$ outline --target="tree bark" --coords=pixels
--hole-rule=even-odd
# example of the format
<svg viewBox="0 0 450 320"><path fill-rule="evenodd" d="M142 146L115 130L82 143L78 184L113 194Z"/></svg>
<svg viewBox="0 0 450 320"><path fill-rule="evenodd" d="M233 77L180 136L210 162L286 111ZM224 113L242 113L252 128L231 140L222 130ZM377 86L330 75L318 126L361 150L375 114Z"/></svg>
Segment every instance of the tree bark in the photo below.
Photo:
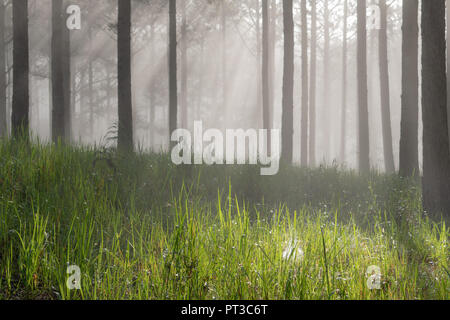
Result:
<svg viewBox="0 0 450 320"><path fill-rule="evenodd" d="M392 135L391 119L390 90L389 70L388 53L387 24L387 7L386 0L379 0L380 14L379 46L379 52L380 84L381 106L383 142L385 167L387 174L393 174L395 170Z"/></svg>
<svg viewBox="0 0 450 320"><path fill-rule="evenodd" d="M118 17L118 149L125 152L129 152L133 151L133 116L131 82L131 0L118 0L119 4Z"/></svg>
<svg viewBox="0 0 450 320"><path fill-rule="evenodd" d="M308 166L308 113L309 109L308 102L309 102L308 91L309 87L308 86L308 36L307 13L307 0L301 0L301 32L302 54L301 58L302 62L302 98L301 135L301 166L306 167Z"/></svg>
<svg viewBox="0 0 450 320"><path fill-rule="evenodd" d="M422 1L422 98L423 120L423 204L424 210L432 214L437 213L450 214L450 157L447 110L446 50L445 27L445 0L436 0L432 1Z"/></svg>
<svg viewBox="0 0 450 320"><path fill-rule="evenodd" d="M288 164L291 164L293 160L293 97L294 75L294 34L293 11L293 0L283 0L283 11L284 33L284 52L283 75L282 122L282 161Z"/></svg>
<svg viewBox="0 0 450 320"><path fill-rule="evenodd" d="M370 159L369 155L370 151L369 138L368 101L367 78L367 40L366 17L366 0L358 0L357 3L357 79L358 87L359 133L358 145L359 159L359 169L361 173L369 173L370 169Z"/></svg>
<svg viewBox="0 0 450 320"><path fill-rule="evenodd" d="M330 136L333 134L330 131L329 106L329 100L328 98L330 93L329 74L330 48L330 26L329 19L330 16L329 11L329 0L324 0L324 47L323 70L323 107L324 143L323 147L324 151L324 158L327 163L331 160L330 147Z"/></svg>
<svg viewBox="0 0 450 320"><path fill-rule="evenodd" d="M52 0L52 52L51 56L52 64L52 103L53 107L52 112L52 139L54 143L62 142L65 137L65 114L66 110L65 106L64 73L63 64L64 66L63 45L63 0Z"/></svg>
<svg viewBox="0 0 450 320"><path fill-rule="evenodd" d="M61 27L63 31L62 32L63 39L62 48L62 57L63 81L64 103L64 127L65 131L64 136L66 142L70 142L72 137L72 122L71 91L71 84L72 80L71 69L71 44L70 37L71 33L66 24L65 19L63 18ZM64 18L65 11L62 13ZM63 5L63 9L64 8L68 7ZM65 0L62 0L64 5Z"/></svg>
<svg viewBox="0 0 450 320"><path fill-rule="evenodd" d="M177 39L176 4L176 0L169 0L169 145L174 145L174 142L170 142L170 137L173 132L177 129L178 108L177 81Z"/></svg>
<svg viewBox="0 0 450 320"><path fill-rule="evenodd" d="M348 42L347 38L348 34L348 0L344 0L344 10L343 33L342 63L342 107L341 130L341 143L340 158L342 163L345 163L346 159L347 140L346 136L347 136L347 78L348 69L347 65L348 57Z"/></svg>
<svg viewBox="0 0 450 320"><path fill-rule="evenodd" d="M311 42L310 75L310 89L309 97L310 101L309 122L309 160L310 166L315 167L316 165L316 99L317 77L317 4L315 0L311 0Z"/></svg>
<svg viewBox="0 0 450 320"><path fill-rule="evenodd" d="M269 38L269 0L262 0L262 11L263 31L263 35L262 66L262 87L263 109L263 129L269 130L271 126L270 125L270 111L272 108L270 97L270 79L271 73L270 75ZM270 133L267 136L267 148L270 153L271 140L270 142Z"/></svg>
<svg viewBox="0 0 450 320"><path fill-rule="evenodd" d="M1 1L0 4L0 137L6 137L7 133L7 118L6 89L6 56L5 33L5 8L4 1Z"/></svg>
<svg viewBox="0 0 450 320"><path fill-rule="evenodd" d="M12 109L11 123L12 129L12 135L15 137L24 136L27 140L29 137L29 48L28 17L28 0L12 0L13 16L13 86Z"/></svg>
<svg viewBox="0 0 450 320"><path fill-rule="evenodd" d="M186 1L188 0L181 0L181 13L182 17L180 49L181 55L180 63L181 63L180 73L181 75L180 101L181 115L181 124L182 128L187 129L188 127L188 112L187 89L188 78L187 69L187 34L187 30Z"/></svg>

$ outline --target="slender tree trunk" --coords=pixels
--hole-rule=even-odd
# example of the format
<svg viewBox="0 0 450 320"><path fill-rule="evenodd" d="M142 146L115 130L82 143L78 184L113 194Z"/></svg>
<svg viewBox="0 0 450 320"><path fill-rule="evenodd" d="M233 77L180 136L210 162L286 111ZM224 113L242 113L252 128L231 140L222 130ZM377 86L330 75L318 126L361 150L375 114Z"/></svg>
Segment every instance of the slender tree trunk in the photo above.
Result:
<svg viewBox="0 0 450 320"><path fill-rule="evenodd" d="M64 141L65 135L65 114L66 110L65 105L65 92L64 73L63 38L63 0L52 0L52 52L51 56L52 64L52 103L53 107L52 112L52 139L54 143L58 143L60 141Z"/></svg>
<svg viewBox="0 0 450 320"><path fill-rule="evenodd" d="M324 134L324 157L326 162L331 161L330 144L330 136L333 134L330 131L331 126L329 116L330 111L329 100L330 89L329 78L329 72L330 50L330 26L329 19L330 21L329 6L329 0L325 0L324 3L324 52L323 65L324 63L323 72L323 110Z"/></svg>
<svg viewBox="0 0 450 320"><path fill-rule="evenodd" d="M294 33L293 10L293 0L283 0L283 11L284 33L284 50L283 83L283 93L282 104L283 108L282 115L282 159L286 164L291 164L293 160L293 97L294 75Z"/></svg>
<svg viewBox="0 0 450 320"><path fill-rule="evenodd" d="M0 3L0 137L6 137L7 133L7 119L6 89L6 58L5 29L5 6L3 0Z"/></svg>
<svg viewBox="0 0 450 320"><path fill-rule="evenodd" d="M132 101L131 78L131 0L118 0L119 4L118 17L118 100L118 149L126 152L130 152L134 149L133 140L133 114Z"/></svg>
<svg viewBox="0 0 450 320"><path fill-rule="evenodd" d="M227 36L226 13L226 2L223 0L221 3L221 17L222 39L222 68L222 110L227 113L228 95L227 62Z"/></svg>
<svg viewBox="0 0 450 320"><path fill-rule="evenodd" d="M181 0L181 11L182 17L180 49L181 53L181 60L180 58L181 66L180 70L181 76L181 90L180 95L181 99L180 103L181 111L181 127L187 129L188 127L188 112L187 89L187 84L188 80L187 67L188 62L187 61L187 25L186 0Z"/></svg>
<svg viewBox="0 0 450 320"><path fill-rule="evenodd" d="M275 97L275 93L276 59L276 44L277 40L276 36L277 18L277 0L272 0L271 3L269 25L269 96L270 104L269 117L269 121L270 125L268 129L273 129L273 118ZM268 143L269 152L272 144Z"/></svg>
<svg viewBox="0 0 450 320"><path fill-rule="evenodd" d="M342 103L341 142L340 158L342 163L345 163L346 159L347 139L347 79L347 75L348 71L347 69L348 51L347 46L348 48L347 32L348 34L348 0L344 0L344 16L343 37L342 60Z"/></svg>
<svg viewBox="0 0 450 320"><path fill-rule="evenodd" d="M379 46L379 52L380 84L381 104L382 122L383 142L385 166L386 172L389 174L393 174L395 170L392 135L391 119L390 90L388 51L387 26L387 7L386 0L379 0L380 11L380 15Z"/></svg>
<svg viewBox="0 0 450 320"><path fill-rule="evenodd" d="M94 137L94 120L95 122L94 116L95 112L94 111L94 90L93 85L94 79L93 62L94 64L92 37L92 28L90 25L88 31L89 41L89 45L88 68L88 89L89 111L89 126L90 140L93 141Z"/></svg>
<svg viewBox="0 0 450 320"><path fill-rule="evenodd" d="M447 96L445 22L445 0L435 0L433 1L422 1L422 98L423 120L423 208L430 213L442 213L450 216L450 155L447 113Z"/></svg>
<svg viewBox="0 0 450 320"><path fill-rule="evenodd" d="M270 99L270 69L269 44L269 0L262 0L262 9L263 31L263 35L262 66L262 87L263 109L263 129L269 130L271 126L270 123L270 111L272 107ZM267 134L267 147L270 152L271 143L270 138L271 134Z"/></svg>
<svg viewBox="0 0 450 320"><path fill-rule="evenodd" d="M302 105L301 128L301 164L304 168L308 166L308 114L309 108L308 104L309 100L308 93L309 88L308 85L308 45L307 4L307 0L301 0L301 26L302 60Z"/></svg>
<svg viewBox="0 0 450 320"><path fill-rule="evenodd" d="M419 31L418 20L419 0L403 0L403 22L402 31L403 35L402 52L402 99L401 103L402 107L401 124L400 151L400 157L399 172L401 176L406 177L415 175L419 176L419 154L418 150L419 110L419 69L418 65L419 61L418 51L419 45Z"/></svg>
<svg viewBox="0 0 450 320"><path fill-rule="evenodd" d="M309 120L310 124L309 131L309 144L310 166L315 167L316 165L316 102L317 70L317 5L316 0L311 0L311 48L310 71L310 91L309 95L310 103Z"/></svg>
<svg viewBox="0 0 450 320"><path fill-rule="evenodd" d="M155 123L155 82L154 75L153 72L150 80L149 105L150 116L149 123L150 128L148 129L149 139L150 148L153 148L155 140L155 129L154 131ZM152 21L151 25L150 38L150 60L151 62L155 61L155 18L153 13L150 21ZM156 66L152 65L153 69Z"/></svg>
<svg viewBox="0 0 450 320"><path fill-rule="evenodd" d="M358 142L359 162L359 169L361 173L369 173L370 169L370 159L369 155L370 151L369 138L368 102L367 77L367 40L366 17L366 0L357 0L357 72L359 116L359 138Z"/></svg>
<svg viewBox="0 0 450 320"><path fill-rule="evenodd" d="M64 126L65 132L64 136L66 141L70 142L72 135L72 131L71 114L72 110L71 105L71 84L72 80L71 71L71 51L70 30L66 26L64 15L65 10L63 13L62 26L62 36L63 40L62 47L62 63L63 75L64 107ZM62 0L63 4L66 1ZM63 8L67 7L63 5Z"/></svg>
<svg viewBox="0 0 450 320"><path fill-rule="evenodd" d="M261 129L261 123L264 123L264 112L262 106L262 101L263 97L262 86L261 68L262 62L262 52L261 29L261 15L260 0L255 0L256 20L256 24L255 28L256 32L256 68L257 72L256 105L257 123L257 127Z"/></svg>
<svg viewBox="0 0 450 320"><path fill-rule="evenodd" d="M446 16L447 26L447 93L449 93L450 91L450 0L446 0L446 12L447 18ZM447 102L448 106L447 108L448 118L448 123L450 124L450 100L449 98ZM449 137L450 135L450 125L449 126Z"/></svg>
<svg viewBox="0 0 450 320"><path fill-rule="evenodd" d="M177 96L177 41L176 8L176 0L169 0L169 132L169 145L173 145L174 143L170 141L170 136L177 128L178 97Z"/></svg>
<svg viewBox="0 0 450 320"><path fill-rule="evenodd" d="M28 19L28 0L12 0L13 16L13 91L12 104L11 129L13 137L23 136L28 139L29 137L29 52Z"/></svg>

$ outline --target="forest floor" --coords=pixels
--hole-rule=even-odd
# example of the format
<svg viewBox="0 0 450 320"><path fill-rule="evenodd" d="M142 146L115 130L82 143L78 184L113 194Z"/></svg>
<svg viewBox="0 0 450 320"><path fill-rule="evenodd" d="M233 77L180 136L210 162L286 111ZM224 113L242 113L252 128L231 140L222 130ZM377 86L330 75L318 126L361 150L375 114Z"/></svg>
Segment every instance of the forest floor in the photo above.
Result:
<svg viewBox="0 0 450 320"><path fill-rule="evenodd" d="M276 176L260 176L258 166L174 166L167 155L137 153L125 156L116 154L113 150L50 146L36 143L31 146L21 142L0 141L0 299L449 299L449 229L444 220L428 217L422 213L420 185L413 179L407 180L375 173L362 177L351 171L336 167L310 170L284 166ZM81 290L71 289L67 284L69 266L78 266L81 273L79 283Z"/></svg>

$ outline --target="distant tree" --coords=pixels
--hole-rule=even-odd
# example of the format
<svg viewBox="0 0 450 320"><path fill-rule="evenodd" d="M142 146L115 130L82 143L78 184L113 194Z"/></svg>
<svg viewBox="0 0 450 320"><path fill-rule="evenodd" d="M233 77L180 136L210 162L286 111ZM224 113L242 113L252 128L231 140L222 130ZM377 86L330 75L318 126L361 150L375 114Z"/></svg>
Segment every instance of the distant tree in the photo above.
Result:
<svg viewBox="0 0 450 320"><path fill-rule="evenodd" d="M263 109L263 128L268 130L271 127L270 122L270 111L272 108L270 97L270 86L271 82L270 63L269 40L269 0L262 0L262 19L263 23L262 60L262 87ZM270 135L269 133L267 143L268 149L270 149L271 142L270 139Z"/></svg>
<svg viewBox="0 0 450 320"><path fill-rule="evenodd" d="M406 177L414 175L419 176L419 171L418 141L419 107L419 72L418 65L419 59L418 55L419 43L419 33L418 18L419 0L404 0L403 3L402 52L402 80L401 125L400 148L400 155L399 172L401 176Z"/></svg>
<svg viewBox="0 0 450 320"><path fill-rule="evenodd" d="M330 109L329 103L330 87L330 67L329 69L330 61L330 15L329 0L324 0L323 27L323 35L324 39L323 46L323 104L324 116L323 121L325 129L324 132L324 138L323 145L324 157L326 161L330 161L330 135L332 134L330 131L330 121L329 117Z"/></svg>
<svg viewBox="0 0 450 320"><path fill-rule="evenodd" d="M180 49L181 56L180 63L180 77L181 77L180 81L181 87L180 93L181 123L182 128L187 128L188 124L188 99L187 95L188 75L188 65L187 57L188 53L187 38L187 3L186 5L187 0L181 0L181 13L182 19L181 26Z"/></svg>
<svg viewBox="0 0 450 320"><path fill-rule="evenodd" d="M283 76L282 118L282 160L286 163L290 164L293 160L293 103L294 105L293 97L294 75L294 34L293 11L293 0L283 0L283 11L284 33L284 53Z"/></svg>
<svg viewBox="0 0 450 320"><path fill-rule="evenodd" d="M341 82L342 90L342 107L341 130L341 142L340 159L344 164L346 160L347 138L347 91L348 57L348 39L347 41L348 33L348 0L344 0L344 6L343 29L343 36L342 59L342 84Z"/></svg>
<svg viewBox="0 0 450 320"><path fill-rule="evenodd" d="M387 22L388 10L386 0L379 0L380 14L379 46L379 51L380 85L381 104L382 122L382 128L385 168L387 173L391 174L395 172L392 135L391 118L390 89L389 71L388 52Z"/></svg>
<svg viewBox="0 0 450 320"><path fill-rule="evenodd" d="M178 98L177 93L177 19L176 0L169 0L169 136L177 129Z"/></svg>
<svg viewBox="0 0 450 320"><path fill-rule="evenodd" d="M28 14L28 0L12 0L13 18L13 86L12 109L11 125L12 129L12 136L17 137L23 135L27 138L29 137L29 57Z"/></svg>
<svg viewBox="0 0 450 320"><path fill-rule="evenodd" d="M316 166L316 104L317 72L317 4L315 0L311 0L311 44L310 71L309 104L310 109L309 112L309 162L310 166Z"/></svg>
<svg viewBox="0 0 450 320"><path fill-rule="evenodd" d="M309 100L308 93L309 95L308 78L308 37L307 0L301 0L301 38L302 48L301 50L302 54L301 58L302 64L302 94L301 131L301 164L304 168L308 166L308 116L309 108L308 104Z"/></svg>
<svg viewBox="0 0 450 320"><path fill-rule="evenodd" d="M64 130L65 128L64 136L66 141L69 142L72 137L72 98L71 91L72 85L71 54L71 31L67 28L65 19L62 19L62 37L63 41L62 46L62 58L63 80L64 102ZM68 5L68 0L63 0L64 5L63 8L66 9ZM64 15L65 11L62 13Z"/></svg>
<svg viewBox="0 0 450 320"><path fill-rule="evenodd" d="M359 169L361 173L368 173L370 170L370 161L369 154L370 150L369 139L368 103L367 74L367 44L366 13L366 0L358 0L357 3L357 81L358 85L357 93L358 91L359 131L358 147L359 157Z"/></svg>
<svg viewBox="0 0 450 320"><path fill-rule="evenodd" d="M447 113L446 43L445 34L445 0L436 0L434 1L422 1L422 98L423 120L423 208L430 213L442 213L450 216L450 154Z"/></svg>
<svg viewBox="0 0 450 320"><path fill-rule="evenodd" d="M6 49L5 40L6 42L5 33L5 8L4 1L2 0L0 2L0 137L5 137L7 134L7 118L6 89Z"/></svg>
<svg viewBox="0 0 450 320"><path fill-rule="evenodd" d="M65 100L66 98L65 93L64 58L63 51L64 43L63 28L64 30L63 21L63 0L52 0L52 29L51 62L52 84L52 140L56 143L65 139L65 120L66 104Z"/></svg>
<svg viewBox="0 0 450 320"><path fill-rule="evenodd" d="M127 152L133 151L133 113L132 102L131 79L131 0L118 0L118 149Z"/></svg>

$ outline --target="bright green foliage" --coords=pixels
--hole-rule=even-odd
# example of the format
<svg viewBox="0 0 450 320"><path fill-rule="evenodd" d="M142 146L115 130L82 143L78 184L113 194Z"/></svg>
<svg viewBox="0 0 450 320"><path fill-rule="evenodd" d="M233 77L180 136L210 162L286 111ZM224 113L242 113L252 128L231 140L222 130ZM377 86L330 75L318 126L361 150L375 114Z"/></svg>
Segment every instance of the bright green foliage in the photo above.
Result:
<svg viewBox="0 0 450 320"><path fill-rule="evenodd" d="M257 167L174 167L167 156L139 154L124 156L109 150L98 150L3 141L0 146L0 298L91 299L449 299L449 230L445 223L433 221L421 214L420 190L415 182L378 174L362 177L341 168L323 168L312 170L286 167L275 177L261 177ZM67 265L78 265L82 270L81 290L67 290ZM381 274L381 290L368 290L366 269L373 265L380 266Z"/></svg>

